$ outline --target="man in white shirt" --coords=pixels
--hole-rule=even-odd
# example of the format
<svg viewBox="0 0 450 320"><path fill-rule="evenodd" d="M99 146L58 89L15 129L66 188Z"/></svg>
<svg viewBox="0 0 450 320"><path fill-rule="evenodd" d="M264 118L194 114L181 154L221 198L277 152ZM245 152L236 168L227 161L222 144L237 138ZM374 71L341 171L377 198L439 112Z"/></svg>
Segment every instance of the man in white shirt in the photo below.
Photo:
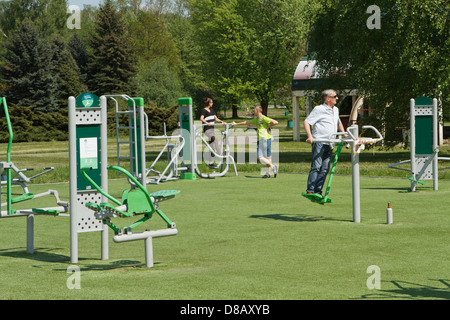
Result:
<svg viewBox="0 0 450 320"><path fill-rule="evenodd" d="M307 136L307 142L312 144L312 160L311 167L308 178L306 194L311 194L315 193L321 195L323 186L329 171L332 155L332 151L331 146L327 143L312 143L316 139L318 140L329 139L330 135L336 132L337 128L341 133L345 131L343 126L339 118L339 109L335 107L338 97L335 90L329 89L322 92L323 104L315 107L308 117L304 120L304 126Z"/></svg>

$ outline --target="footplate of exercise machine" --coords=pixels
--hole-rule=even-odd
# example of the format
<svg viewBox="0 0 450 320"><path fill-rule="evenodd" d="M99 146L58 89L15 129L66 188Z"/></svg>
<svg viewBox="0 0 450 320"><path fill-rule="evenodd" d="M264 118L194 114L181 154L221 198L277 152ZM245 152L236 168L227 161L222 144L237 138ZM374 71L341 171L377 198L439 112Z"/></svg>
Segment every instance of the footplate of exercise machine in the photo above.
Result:
<svg viewBox="0 0 450 320"><path fill-rule="evenodd" d="M45 215L58 216L60 214L60 210L50 209L32 208L32 212L38 214Z"/></svg>
<svg viewBox="0 0 450 320"><path fill-rule="evenodd" d="M149 195L154 198L156 202L158 202L171 199L171 198L176 197L174 196L180 193L180 191L178 190L161 190L150 194Z"/></svg>
<svg viewBox="0 0 450 320"><path fill-rule="evenodd" d="M332 201L332 200L319 194L315 193L312 194L302 193L302 197L303 196L308 199L312 201L323 205L323 204L327 203L331 203Z"/></svg>
<svg viewBox="0 0 450 320"><path fill-rule="evenodd" d="M100 205L93 203L86 203L86 207L94 211L94 215L97 219L102 220L115 217L127 217L134 216L126 212L119 209L126 209L126 206L114 207L112 204L108 203L100 203Z"/></svg>

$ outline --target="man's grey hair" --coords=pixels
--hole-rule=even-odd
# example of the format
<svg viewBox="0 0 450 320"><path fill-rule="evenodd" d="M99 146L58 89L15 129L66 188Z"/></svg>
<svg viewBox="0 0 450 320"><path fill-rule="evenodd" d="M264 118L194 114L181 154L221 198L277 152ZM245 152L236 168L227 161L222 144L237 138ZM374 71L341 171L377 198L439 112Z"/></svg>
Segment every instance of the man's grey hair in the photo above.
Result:
<svg viewBox="0 0 450 320"><path fill-rule="evenodd" d="M322 99L324 102L327 96L330 96L337 91L333 90L334 89L327 89L323 91L322 90L321 97L322 95Z"/></svg>

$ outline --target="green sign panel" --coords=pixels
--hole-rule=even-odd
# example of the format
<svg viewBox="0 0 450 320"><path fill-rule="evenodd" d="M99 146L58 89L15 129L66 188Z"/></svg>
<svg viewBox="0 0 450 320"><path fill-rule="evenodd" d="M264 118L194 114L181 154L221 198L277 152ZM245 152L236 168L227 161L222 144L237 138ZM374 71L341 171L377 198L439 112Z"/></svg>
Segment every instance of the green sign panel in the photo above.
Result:
<svg viewBox="0 0 450 320"><path fill-rule="evenodd" d="M415 116L415 128L416 132L415 143L415 151L416 155L428 155L433 153L433 120L432 116Z"/></svg>
<svg viewBox="0 0 450 320"><path fill-rule="evenodd" d="M418 155L428 155L433 153L433 115L420 115L415 117L415 153ZM419 98L415 99L415 106L429 107L432 108L433 106L433 99L424 96Z"/></svg>
<svg viewBox="0 0 450 320"><path fill-rule="evenodd" d="M433 104L433 99L432 99L428 97L422 96L422 97L415 99L415 105L418 106L432 106Z"/></svg>
<svg viewBox="0 0 450 320"><path fill-rule="evenodd" d="M95 126L90 125L86 126L79 126L76 131L77 146L77 190L88 190L93 188L87 180L81 175L80 170L83 169L89 169L88 174L97 184L101 186L101 163L100 134L100 126Z"/></svg>

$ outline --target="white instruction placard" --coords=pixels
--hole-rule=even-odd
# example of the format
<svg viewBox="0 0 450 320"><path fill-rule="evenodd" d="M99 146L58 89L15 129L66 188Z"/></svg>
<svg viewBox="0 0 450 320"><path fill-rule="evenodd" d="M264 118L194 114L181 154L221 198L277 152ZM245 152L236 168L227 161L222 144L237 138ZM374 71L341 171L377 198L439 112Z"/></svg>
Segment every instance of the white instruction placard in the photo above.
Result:
<svg viewBox="0 0 450 320"><path fill-rule="evenodd" d="M86 168L98 169L98 157L97 138L80 138L80 167L81 169Z"/></svg>

